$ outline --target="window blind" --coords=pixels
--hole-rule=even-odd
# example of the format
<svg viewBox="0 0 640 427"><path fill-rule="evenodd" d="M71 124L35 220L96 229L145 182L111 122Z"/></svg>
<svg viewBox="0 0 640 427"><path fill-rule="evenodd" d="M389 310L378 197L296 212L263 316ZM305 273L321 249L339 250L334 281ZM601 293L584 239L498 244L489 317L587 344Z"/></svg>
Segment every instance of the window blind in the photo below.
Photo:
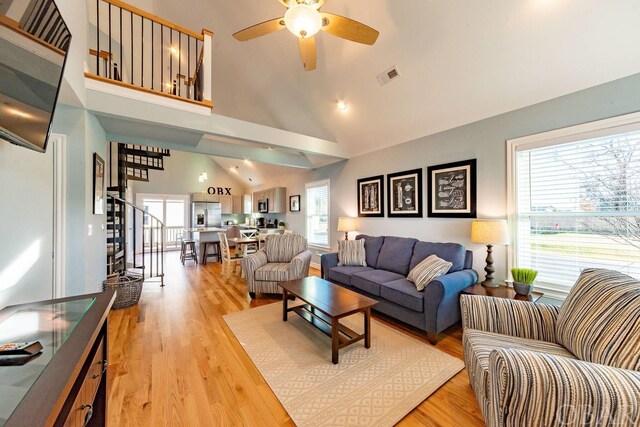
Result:
<svg viewBox="0 0 640 427"><path fill-rule="evenodd" d="M310 245L328 247L329 245L329 231L328 227L329 223L329 181L325 180L306 184L306 224L307 240Z"/></svg>
<svg viewBox="0 0 640 427"><path fill-rule="evenodd" d="M515 266L537 269L539 286L549 291L551 296L566 296L582 269L593 267L615 269L640 279L640 133L638 131L530 149L517 148L515 159Z"/></svg>

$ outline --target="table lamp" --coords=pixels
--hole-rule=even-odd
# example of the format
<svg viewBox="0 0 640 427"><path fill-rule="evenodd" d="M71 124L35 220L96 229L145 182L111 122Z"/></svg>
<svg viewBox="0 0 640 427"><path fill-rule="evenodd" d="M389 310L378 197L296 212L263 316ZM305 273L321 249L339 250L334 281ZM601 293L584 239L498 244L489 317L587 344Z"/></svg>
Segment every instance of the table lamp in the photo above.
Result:
<svg viewBox="0 0 640 427"><path fill-rule="evenodd" d="M486 278L481 284L486 287L496 288L500 286L494 279L492 274L496 271L493 267L492 247L499 244L504 245L509 244L509 238L507 224L507 220L473 220L471 230L471 238L472 242L486 244L487 250L486 265L484 269L486 273Z"/></svg>
<svg viewBox="0 0 640 427"><path fill-rule="evenodd" d="M352 217L339 217L338 226L337 232L338 231L344 231L345 233L345 240L348 240L348 233L351 231L355 231L356 229L356 218Z"/></svg>

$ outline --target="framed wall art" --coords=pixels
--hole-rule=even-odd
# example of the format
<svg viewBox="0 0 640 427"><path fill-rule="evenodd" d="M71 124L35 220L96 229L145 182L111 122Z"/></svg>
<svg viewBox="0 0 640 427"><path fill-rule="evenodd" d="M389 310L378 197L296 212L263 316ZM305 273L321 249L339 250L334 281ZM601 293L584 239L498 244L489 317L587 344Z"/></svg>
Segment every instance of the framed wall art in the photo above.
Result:
<svg viewBox="0 0 640 427"><path fill-rule="evenodd" d="M289 197L290 208L290 212L300 212L300 200L301 196L299 195L293 195Z"/></svg>
<svg viewBox="0 0 640 427"><path fill-rule="evenodd" d="M428 167L428 217L467 218L476 218L476 159L433 166Z"/></svg>
<svg viewBox="0 0 640 427"><path fill-rule="evenodd" d="M104 183L105 163L103 159L96 153L94 153L93 178L93 214L104 214Z"/></svg>
<svg viewBox="0 0 640 427"><path fill-rule="evenodd" d="M357 179L357 186L358 216L361 217L384 217L384 176L382 175L372 177L359 179Z"/></svg>
<svg viewBox="0 0 640 427"><path fill-rule="evenodd" d="M388 201L388 217L423 217L423 203L422 196L423 192L422 183L422 169L415 169L387 175Z"/></svg>

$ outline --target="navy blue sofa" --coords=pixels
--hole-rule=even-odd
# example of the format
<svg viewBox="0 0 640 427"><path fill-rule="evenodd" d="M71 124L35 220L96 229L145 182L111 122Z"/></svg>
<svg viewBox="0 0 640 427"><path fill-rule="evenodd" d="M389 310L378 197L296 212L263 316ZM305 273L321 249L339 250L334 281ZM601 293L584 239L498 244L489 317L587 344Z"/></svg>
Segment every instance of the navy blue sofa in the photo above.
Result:
<svg viewBox="0 0 640 427"><path fill-rule="evenodd" d="M338 253L329 253L321 256L321 272L323 278L337 284L377 300L375 310L427 332L428 341L436 344L439 333L461 320L459 298L463 289L478 282L478 273L472 269L473 254L458 243L436 243L424 242L411 238L384 236L377 237L364 235L359 235L355 239L365 239L366 267L358 266L338 266ZM449 272L429 283L423 291L417 291L415 285L406 278L410 270L431 254L453 263Z"/></svg>

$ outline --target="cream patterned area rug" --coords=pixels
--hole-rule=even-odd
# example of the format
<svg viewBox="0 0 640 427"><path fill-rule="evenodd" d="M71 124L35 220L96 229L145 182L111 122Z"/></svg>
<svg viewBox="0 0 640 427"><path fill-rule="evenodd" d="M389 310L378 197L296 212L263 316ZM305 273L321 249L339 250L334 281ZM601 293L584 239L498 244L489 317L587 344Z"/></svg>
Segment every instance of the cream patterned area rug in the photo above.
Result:
<svg viewBox="0 0 640 427"><path fill-rule="evenodd" d="M366 350L363 340L340 350L340 363L334 366L331 361L331 341L328 337L294 313L290 313L288 322L283 322L281 302L223 316L225 321L297 426L391 426L396 423L463 368L463 362L426 344L409 337L373 319L371 323L372 347ZM341 322L360 334L363 330L363 317L361 313L340 320Z"/></svg>

